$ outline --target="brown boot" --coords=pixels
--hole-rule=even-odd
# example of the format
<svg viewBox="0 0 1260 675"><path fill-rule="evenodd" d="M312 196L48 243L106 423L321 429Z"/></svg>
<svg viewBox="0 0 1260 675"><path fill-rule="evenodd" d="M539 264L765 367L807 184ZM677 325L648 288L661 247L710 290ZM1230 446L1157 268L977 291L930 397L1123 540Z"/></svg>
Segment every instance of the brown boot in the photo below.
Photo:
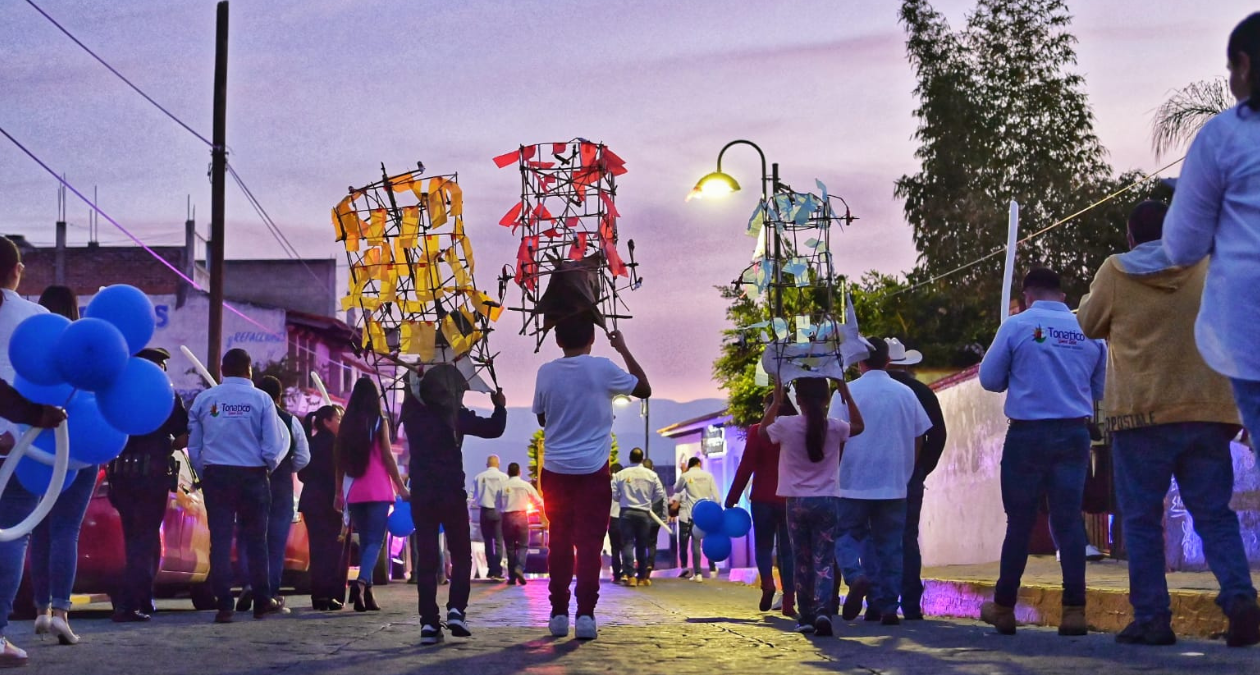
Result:
<svg viewBox="0 0 1260 675"><path fill-rule="evenodd" d="M1004 635L1015 635L1017 623L1013 608L999 605L995 602L984 602L981 609L981 620L995 627L997 632Z"/></svg>
<svg viewBox="0 0 1260 675"><path fill-rule="evenodd" d="M786 590L783 592L782 605L782 613L784 616L793 618L797 617L797 612L795 606L795 593L791 590Z"/></svg>
<svg viewBox="0 0 1260 675"><path fill-rule="evenodd" d="M1060 636L1084 636L1088 634L1088 626L1084 606L1064 606L1062 609L1062 617L1058 632Z"/></svg>

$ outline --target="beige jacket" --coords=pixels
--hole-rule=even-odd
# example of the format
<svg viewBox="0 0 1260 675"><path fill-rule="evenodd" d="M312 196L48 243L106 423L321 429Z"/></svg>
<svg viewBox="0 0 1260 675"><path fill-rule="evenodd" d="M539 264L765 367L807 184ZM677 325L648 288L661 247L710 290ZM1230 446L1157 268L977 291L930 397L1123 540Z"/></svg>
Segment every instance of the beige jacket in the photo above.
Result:
<svg viewBox="0 0 1260 675"><path fill-rule="evenodd" d="M1208 367L1196 346L1194 330L1208 266L1207 259L1191 267L1174 267L1158 241L1140 245L1129 253L1111 256L1103 264L1078 309L1078 319L1087 337L1107 339L1109 350L1107 376L1103 406L1110 431L1181 422L1212 422L1239 424L1239 416L1228 380Z"/></svg>

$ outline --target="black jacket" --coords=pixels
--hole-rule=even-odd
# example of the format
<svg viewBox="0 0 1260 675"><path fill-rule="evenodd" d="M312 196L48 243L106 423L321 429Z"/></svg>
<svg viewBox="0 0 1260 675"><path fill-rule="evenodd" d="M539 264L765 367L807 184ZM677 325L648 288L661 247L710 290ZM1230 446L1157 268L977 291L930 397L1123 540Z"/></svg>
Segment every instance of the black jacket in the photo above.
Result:
<svg viewBox="0 0 1260 675"><path fill-rule="evenodd" d="M464 490L465 474L463 468L462 444L464 436L469 435L484 438L498 438L503 434L506 424L506 409L497 406L489 418L481 417L467 408L461 408L458 417L458 430L452 430L449 421L409 396L405 400L401 414L401 422L408 440L410 453L409 474L413 492L426 490Z"/></svg>
<svg viewBox="0 0 1260 675"><path fill-rule="evenodd" d="M947 432L942 409L935 393L929 386L919 381L907 372L891 370L887 373L895 380L911 388L930 419L932 426L926 435L915 469L915 475L923 479L935 469L943 453L947 437Z"/></svg>
<svg viewBox="0 0 1260 675"><path fill-rule="evenodd" d="M309 441L311 457L308 465L298 472L298 478L304 484L299 503L299 511L303 513L322 513L334 510L334 503L339 487L336 483L336 466L334 450L336 436L326 431L320 431Z"/></svg>

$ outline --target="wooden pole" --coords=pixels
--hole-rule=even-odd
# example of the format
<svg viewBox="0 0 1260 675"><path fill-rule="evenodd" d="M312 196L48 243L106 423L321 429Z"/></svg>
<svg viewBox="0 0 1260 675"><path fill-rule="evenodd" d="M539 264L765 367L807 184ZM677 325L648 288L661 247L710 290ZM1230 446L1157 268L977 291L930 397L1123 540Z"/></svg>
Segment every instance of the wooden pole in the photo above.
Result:
<svg viewBox="0 0 1260 675"><path fill-rule="evenodd" d="M211 217L211 232L209 252L207 263L210 276L208 341L207 364L211 374L216 381L220 380L220 374L223 330L224 274L224 218L226 151L225 131L226 121L227 67L229 3L225 0L217 4L215 70L214 77Z"/></svg>

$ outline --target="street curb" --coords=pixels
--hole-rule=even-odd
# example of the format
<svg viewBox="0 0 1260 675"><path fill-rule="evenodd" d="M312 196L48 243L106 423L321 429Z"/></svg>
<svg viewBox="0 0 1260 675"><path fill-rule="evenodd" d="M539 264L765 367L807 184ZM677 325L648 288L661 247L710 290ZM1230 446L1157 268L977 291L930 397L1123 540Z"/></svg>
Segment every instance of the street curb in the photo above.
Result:
<svg viewBox="0 0 1260 675"><path fill-rule="evenodd" d="M101 593L99 594L71 594L71 606L80 606L97 603L109 602L110 598L108 594Z"/></svg>

